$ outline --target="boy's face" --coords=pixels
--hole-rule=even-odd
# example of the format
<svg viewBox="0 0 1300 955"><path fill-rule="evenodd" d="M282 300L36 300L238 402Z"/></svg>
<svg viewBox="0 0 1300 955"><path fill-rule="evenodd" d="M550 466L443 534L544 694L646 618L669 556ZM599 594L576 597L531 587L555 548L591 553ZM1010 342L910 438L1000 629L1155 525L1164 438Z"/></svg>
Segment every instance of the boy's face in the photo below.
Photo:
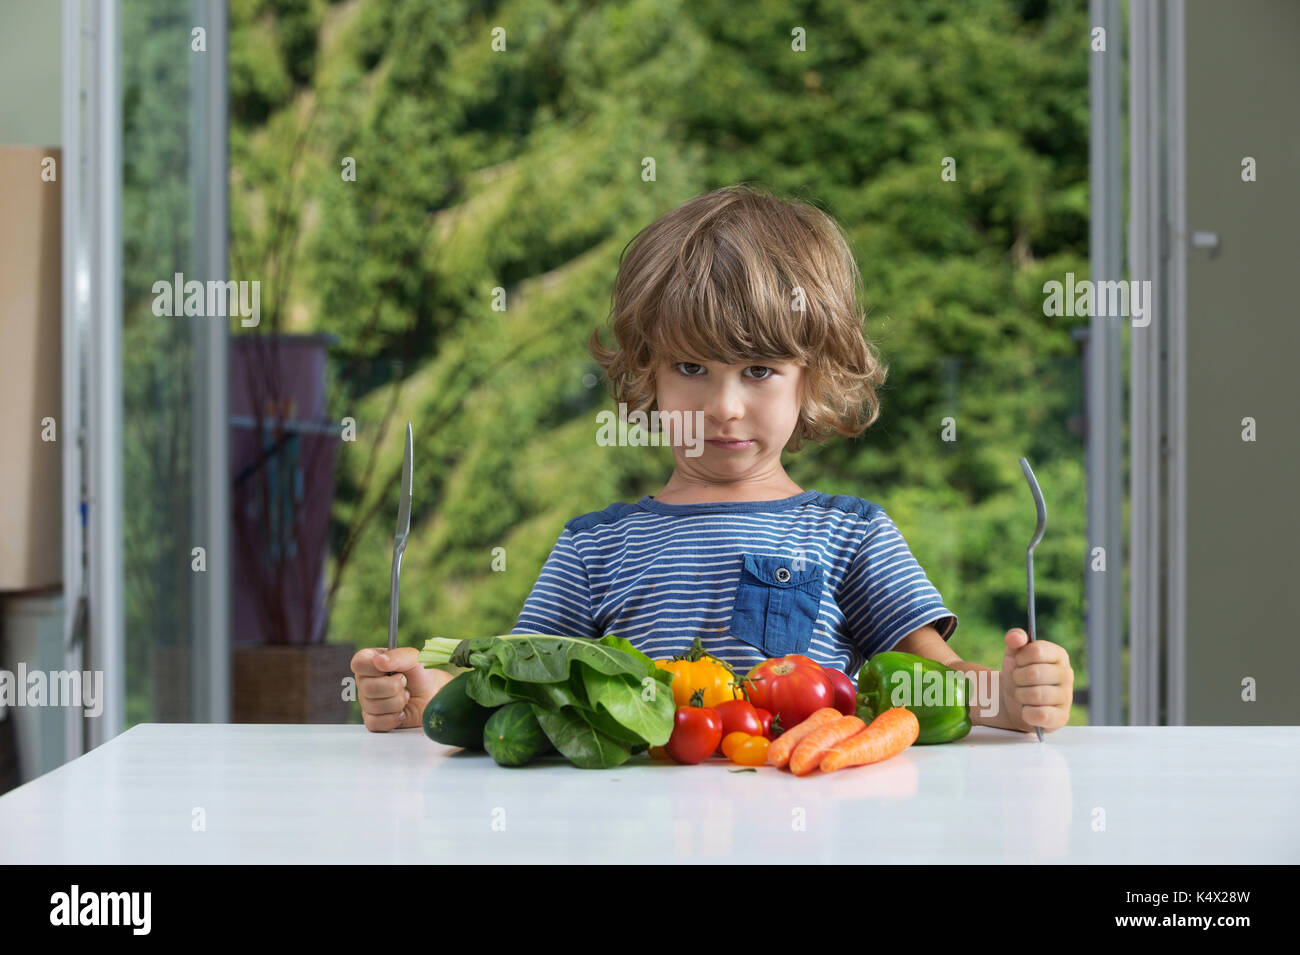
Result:
<svg viewBox="0 0 1300 955"><path fill-rule="evenodd" d="M734 479L779 462L780 454L798 424L803 368L796 364L775 362L728 365L710 361L664 360L656 370L657 402L660 413L681 411L684 425L694 430L696 417L688 425L684 419L693 412L702 412L703 434L687 430L683 440L670 420L666 427L673 439L675 459L705 476ZM684 453L692 444L703 449L700 455ZM722 438L740 439L740 443L725 442Z"/></svg>

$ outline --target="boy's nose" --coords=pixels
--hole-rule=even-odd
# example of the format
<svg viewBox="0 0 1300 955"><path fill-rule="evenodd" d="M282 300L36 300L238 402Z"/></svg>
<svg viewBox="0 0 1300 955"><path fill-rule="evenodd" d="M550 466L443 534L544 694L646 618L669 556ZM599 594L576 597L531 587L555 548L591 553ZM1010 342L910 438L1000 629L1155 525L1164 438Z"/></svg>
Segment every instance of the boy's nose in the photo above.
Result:
<svg viewBox="0 0 1300 955"><path fill-rule="evenodd" d="M710 395L705 407L706 417L716 426L725 426L729 422L743 417L744 405L736 389L729 386L723 386Z"/></svg>

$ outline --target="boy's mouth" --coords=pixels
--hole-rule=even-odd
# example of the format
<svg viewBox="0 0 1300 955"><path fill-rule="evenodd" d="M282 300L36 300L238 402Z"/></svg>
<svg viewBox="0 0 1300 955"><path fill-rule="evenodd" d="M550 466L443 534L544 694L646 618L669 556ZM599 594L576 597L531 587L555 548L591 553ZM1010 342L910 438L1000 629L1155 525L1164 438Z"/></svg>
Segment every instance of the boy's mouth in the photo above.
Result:
<svg viewBox="0 0 1300 955"><path fill-rule="evenodd" d="M743 440L737 439L707 439L707 443L725 449L741 449L746 448L752 445L754 441L747 439Z"/></svg>

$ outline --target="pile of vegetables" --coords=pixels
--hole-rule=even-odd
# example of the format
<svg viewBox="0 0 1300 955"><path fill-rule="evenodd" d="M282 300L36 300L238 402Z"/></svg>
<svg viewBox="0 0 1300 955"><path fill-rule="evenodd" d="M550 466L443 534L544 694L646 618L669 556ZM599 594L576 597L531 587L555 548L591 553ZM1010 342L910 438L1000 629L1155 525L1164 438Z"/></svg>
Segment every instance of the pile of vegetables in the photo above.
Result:
<svg viewBox="0 0 1300 955"><path fill-rule="evenodd" d="M731 677L730 691L724 691L726 664L703 655L698 638L685 658L657 663L689 678L685 686L673 685L678 709L671 738L665 748L652 747L649 754L688 764L701 762L717 752L743 766L787 766L800 777L817 769L826 772L885 760L914 744L953 742L971 731L964 675L936 661L900 651L883 652L871 658L860 671L857 688L845 673L797 654L763 661L742 678Z"/></svg>
<svg viewBox="0 0 1300 955"><path fill-rule="evenodd" d="M725 662L705 654L698 636L686 654L655 664L674 673L673 690L678 708L671 737L666 747L649 750L652 757L666 757L683 764L696 764L718 754L744 766L765 765L771 740L818 709L834 704L851 714L855 705L853 684L844 673L824 668L806 656L794 655L767 660L739 678Z"/></svg>
<svg viewBox="0 0 1300 955"><path fill-rule="evenodd" d="M686 653L667 661L656 661L656 666L672 674L673 695L677 707L672 734L666 747L651 747L650 754L657 758L665 757L682 764L696 764L718 754L734 759L732 749L747 740L751 740L744 752L742 765L761 765L766 753L766 741L771 739L773 716L770 711L756 706L745 698L745 684L725 662L704 652L700 640L697 636Z"/></svg>
<svg viewBox="0 0 1300 955"><path fill-rule="evenodd" d="M654 661L612 633L597 641L578 637L512 635L455 640L435 637L418 655L423 666L471 668L450 681L429 703L424 714L424 731L438 743L484 750L501 766L521 766L555 750L582 768L612 768L643 752L684 764L698 764L718 754L746 767L770 765L804 776L818 769L824 772L886 760L913 744L953 742L971 731L964 675L935 661L899 651L879 653L860 670L857 688L845 673L797 654L765 661L740 678L724 661L704 653L698 636L689 651L670 660Z"/></svg>
<svg viewBox="0 0 1300 955"><path fill-rule="evenodd" d="M597 641L581 637L510 635L457 639L431 638L418 655L423 667L470 667L447 683L429 702L423 716L424 731L439 744L485 749L501 765L522 766L553 749L581 768L612 768L650 747L667 744L673 729L674 700L670 687L673 677L624 639L611 634Z"/></svg>
<svg viewBox="0 0 1300 955"><path fill-rule="evenodd" d="M712 707L703 706L704 692L697 689L689 704L677 708L672 735L665 747L652 747L649 754L656 758L668 758L680 764L696 764L716 755L722 755L742 765L762 765L765 761L768 743L772 738L772 715L742 699L726 700Z"/></svg>
<svg viewBox="0 0 1300 955"><path fill-rule="evenodd" d="M848 715L856 709L855 688L847 674L835 668L825 668L811 658L797 654L768 660L750 670L745 679L745 685L751 701L757 706L771 711L784 727L789 728L802 722L819 709L830 707Z"/></svg>

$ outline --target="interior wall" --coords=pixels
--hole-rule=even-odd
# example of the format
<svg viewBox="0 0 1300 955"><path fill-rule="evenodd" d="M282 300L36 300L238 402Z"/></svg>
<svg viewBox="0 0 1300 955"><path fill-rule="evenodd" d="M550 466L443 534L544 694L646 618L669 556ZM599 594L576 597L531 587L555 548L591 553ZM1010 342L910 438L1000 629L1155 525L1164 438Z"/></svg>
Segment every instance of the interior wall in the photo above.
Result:
<svg viewBox="0 0 1300 955"><path fill-rule="evenodd" d="M0 199L0 216L12 213L46 228L33 228L31 236L7 234L0 241L0 297L0 336L7 361L0 389L6 414L0 425L0 445L9 450L3 482L10 506L27 512L22 534L0 539L9 566L23 568L24 578L37 564L30 557L31 542L38 540L53 559L62 541L57 509L61 502L59 482L48 483L49 468L34 462L40 452L59 454L58 447L37 442L31 426L50 412L60 424L59 192L44 201L22 185L40 176L42 155L48 153L61 162L62 132L62 4L57 0L0 0L0 147L39 147L2 150L3 184L9 193ZM44 590L25 596L0 592L0 668L15 672L19 660L30 667L60 666L49 646L59 647L62 599ZM0 719L0 794L58 765L61 747L59 710L8 709ZM61 560L58 569L43 568L41 587L61 577ZM34 313L50 319L36 328L30 326ZM39 495L39 508L25 504L32 494ZM15 474L33 481L20 487ZM36 476L42 477L42 490L34 490Z"/></svg>
<svg viewBox="0 0 1300 955"><path fill-rule="evenodd" d="M1186 724L1294 724L1300 721L1300 697L1290 679L1300 664L1300 643L1293 629L1300 614L1300 588L1295 580L1296 542L1300 537L1300 444L1293 387L1300 340L1296 285L1300 211L1300 117L1295 104L1300 85L1300 4L1292 0L1250 0L1232 5L1213 0L1187 0L1186 9L1186 202L1188 231L1216 232L1219 245L1213 256L1187 239L1186 600ZM1256 182L1242 182L1243 158L1256 161ZM1257 700L1242 701L1242 682L1255 680ZM1255 441L1242 440L1245 418L1255 419Z"/></svg>
<svg viewBox="0 0 1300 955"><path fill-rule="evenodd" d="M61 41L62 3L57 0L1 0L0 5L0 143L12 145L62 146L61 119Z"/></svg>

